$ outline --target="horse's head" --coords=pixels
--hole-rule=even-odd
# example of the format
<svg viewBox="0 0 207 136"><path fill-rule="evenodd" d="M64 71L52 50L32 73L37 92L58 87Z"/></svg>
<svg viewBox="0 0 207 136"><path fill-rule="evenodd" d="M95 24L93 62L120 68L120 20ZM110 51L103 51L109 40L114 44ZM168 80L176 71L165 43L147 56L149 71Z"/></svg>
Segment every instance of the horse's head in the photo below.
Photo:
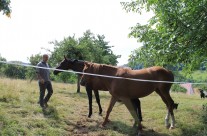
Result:
<svg viewBox="0 0 207 136"><path fill-rule="evenodd" d="M61 72L63 71L59 71L61 70L69 70L70 69L75 70L73 69L74 67L75 62L79 61L78 60L74 60L68 59L64 56L64 58L59 65L59 66L56 67L56 69L60 69L60 70L56 70L52 73L54 73L54 75L56 75Z"/></svg>

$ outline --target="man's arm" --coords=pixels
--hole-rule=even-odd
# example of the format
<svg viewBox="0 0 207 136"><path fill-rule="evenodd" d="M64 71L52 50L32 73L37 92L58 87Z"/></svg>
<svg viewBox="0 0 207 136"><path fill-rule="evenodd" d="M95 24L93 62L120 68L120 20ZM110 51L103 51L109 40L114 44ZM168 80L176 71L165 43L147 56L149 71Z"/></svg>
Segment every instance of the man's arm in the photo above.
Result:
<svg viewBox="0 0 207 136"><path fill-rule="evenodd" d="M44 80L39 73L37 73L37 77L39 81L43 84L44 82Z"/></svg>
<svg viewBox="0 0 207 136"><path fill-rule="evenodd" d="M40 74L40 68L37 68L36 71L38 80L43 84L44 84L44 80ZM38 64L37 66L39 66Z"/></svg>

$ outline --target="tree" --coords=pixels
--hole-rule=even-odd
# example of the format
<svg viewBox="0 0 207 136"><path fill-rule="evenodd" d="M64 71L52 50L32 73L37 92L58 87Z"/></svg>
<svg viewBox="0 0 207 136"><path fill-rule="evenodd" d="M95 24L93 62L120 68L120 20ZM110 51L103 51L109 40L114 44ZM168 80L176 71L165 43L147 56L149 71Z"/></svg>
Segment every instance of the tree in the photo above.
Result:
<svg viewBox="0 0 207 136"><path fill-rule="evenodd" d="M35 66L42 60L42 56L39 52L39 54L31 55L28 59L30 63L30 64ZM36 69L32 67L27 67L26 78L29 79L30 79L31 82L35 77L36 79Z"/></svg>
<svg viewBox="0 0 207 136"><path fill-rule="evenodd" d="M18 65L15 65L7 64L4 69L3 72L5 75L6 76L12 78L25 79L26 77L26 70L27 72L26 68ZM19 64L17 63L21 64L23 62L16 61L12 61L12 63L16 63Z"/></svg>
<svg viewBox="0 0 207 136"><path fill-rule="evenodd" d="M59 42L57 41L51 42L51 44L54 44L54 50L52 53L52 65L56 65L58 63L62 60L64 55L65 55L69 58L74 59L84 60L97 63L101 63L115 65L118 63L117 58L121 57L119 56L121 55L115 55L111 49L113 47L107 45L110 43L105 41L105 37L104 35L100 35L94 36L94 34L89 30L88 30L82 34L84 35L76 40L75 36L70 36L66 38Z"/></svg>
<svg viewBox="0 0 207 136"><path fill-rule="evenodd" d="M4 70L6 66L6 64L0 63L0 75L4 75ZM1 53L0 56L0 61L5 61L6 63L6 59L1 56Z"/></svg>
<svg viewBox="0 0 207 136"><path fill-rule="evenodd" d="M6 14L6 16L10 17L11 11L11 9L10 5L11 1L9 0L0 0L0 12L3 11L3 14Z"/></svg>
<svg viewBox="0 0 207 136"><path fill-rule="evenodd" d="M55 66L62 60L64 55L71 59L75 59L84 60L97 63L102 63L107 64L116 65L118 61L117 60L120 56L121 55L116 55L112 52L111 47L113 46L108 46L109 42L105 42L105 36L103 35L99 35L95 36L90 30L87 30L87 31L83 33L83 36L79 38L75 38L75 35L64 38L63 40L58 42L58 41L51 42L51 44L54 44L54 51L52 52L51 59L49 59L53 61L50 63L54 66ZM62 77L58 79L63 79L64 82L68 82L69 80L74 82L74 74L66 73L62 73L58 76Z"/></svg>
<svg viewBox="0 0 207 136"><path fill-rule="evenodd" d="M199 0L195 1L187 0L150 0L148 1L140 0L129 2L125 2L121 3L124 9L128 12L133 11L133 12L142 13L143 10L150 11L150 10L154 12L154 16L150 19L148 24L142 25L137 22L137 25L131 28L130 36L138 39L138 41L143 43L143 47L135 52L137 59L138 59L147 66L152 63L148 63L148 59L149 60L153 61L153 65L159 65L163 66L168 65L174 65L183 64L186 70L191 71L198 68L202 62L207 60L207 23L207 0Z"/></svg>

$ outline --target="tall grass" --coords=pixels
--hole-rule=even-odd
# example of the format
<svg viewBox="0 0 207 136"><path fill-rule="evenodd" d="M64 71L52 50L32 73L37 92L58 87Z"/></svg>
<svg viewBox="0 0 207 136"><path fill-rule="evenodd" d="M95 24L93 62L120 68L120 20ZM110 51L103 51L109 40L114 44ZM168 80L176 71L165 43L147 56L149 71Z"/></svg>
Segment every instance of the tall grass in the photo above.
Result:
<svg viewBox="0 0 207 136"><path fill-rule="evenodd" d="M127 135L132 136L136 134L136 129L132 127L134 121L129 113L123 104L119 103L116 104L110 116L110 121L106 127L101 127L106 110L109 103L110 95L108 92L100 92L101 103L104 110L103 116L98 116L98 107L93 98L93 114L91 118L87 118L88 110L88 102L86 93L84 88L81 88L81 94L76 94L76 85L59 83L53 83L54 93L50 100L48 109L42 110L37 103L39 95L39 91L37 83L36 81L31 82L24 80L17 80L5 78L0 78L0 136L9 135L14 136L19 135L34 136L32 135L59 136L70 136L74 135L79 136L85 135L86 136L125 136ZM165 106L161 99L157 94L154 93L149 96L141 99L143 117L144 133L148 136L179 136L183 135L188 136L201 136L207 135L207 109L203 108L203 104L207 104L207 100L201 100L198 95L194 95L190 96L182 93L172 93L173 100L179 103L178 109L175 113L176 123L176 128L173 130L166 129L164 125L164 119L166 112Z"/></svg>

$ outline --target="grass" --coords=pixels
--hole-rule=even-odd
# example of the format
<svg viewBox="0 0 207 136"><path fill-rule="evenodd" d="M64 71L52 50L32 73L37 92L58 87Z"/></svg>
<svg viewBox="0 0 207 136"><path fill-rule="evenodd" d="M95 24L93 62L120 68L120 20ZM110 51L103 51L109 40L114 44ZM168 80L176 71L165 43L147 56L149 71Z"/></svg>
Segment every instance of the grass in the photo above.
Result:
<svg viewBox="0 0 207 136"><path fill-rule="evenodd" d="M84 88L81 88L81 94L76 94L76 85L57 83L53 83L54 93L49 102L49 107L43 111L37 103L39 95L38 83L34 81L31 83L25 80L19 80L4 78L0 78L0 135L17 136L15 135L24 136L34 136L38 135L47 136L107 136L132 136L136 134L136 129L132 127L134 122L131 116L123 104L119 103L116 104L110 116L111 121L105 128L101 127L106 110L109 103L110 95L108 92L100 92L101 103L104 111L103 116L98 116L98 106L93 98L93 114L91 118L87 118L88 110L88 102L86 93ZM166 114L166 109L164 104L161 99L157 94L154 93L149 96L141 99L143 118L143 125L145 126L144 133L147 136L179 136L183 135L188 136L198 136L207 135L207 109L203 110L202 105L207 103L207 100L201 100L198 95L194 95L190 96L182 93L172 93L172 96L175 102L179 103L178 109L175 113L176 123L176 128L173 130L166 129L164 125L164 118Z"/></svg>

